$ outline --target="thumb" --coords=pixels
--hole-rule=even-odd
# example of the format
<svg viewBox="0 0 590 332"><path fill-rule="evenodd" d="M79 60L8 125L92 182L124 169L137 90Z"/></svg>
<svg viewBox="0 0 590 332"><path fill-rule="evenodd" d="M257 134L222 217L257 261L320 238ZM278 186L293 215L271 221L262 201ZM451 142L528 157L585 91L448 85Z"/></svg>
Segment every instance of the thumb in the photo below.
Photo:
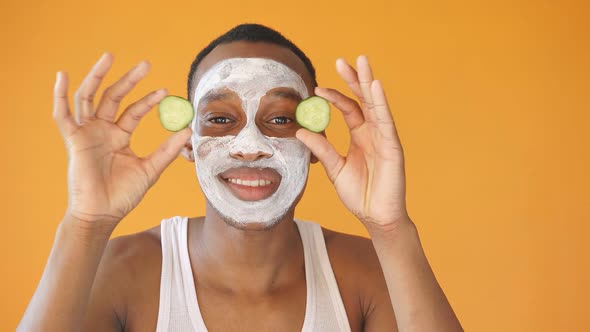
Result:
<svg viewBox="0 0 590 332"><path fill-rule="evenodd" d="M151 164L151 166L154 170L153 179L150 179L150 183L154 183L158 179L161 174L179 154L181 149L190 138L192 134L192 130L190 128L186 128L173 134L163 143L162 143L158 149L148 156L145 160L146 163Z"/></svg>
<svg viewBox="0 0 590 332"><path fill-rule="evenodd" d="M308 147L315 156L316 156L323 166L329 178L333 184L342 169L345 163L345 159L339 154L325 137L321 135L302 128L296 132L296 137Z"/></svg>

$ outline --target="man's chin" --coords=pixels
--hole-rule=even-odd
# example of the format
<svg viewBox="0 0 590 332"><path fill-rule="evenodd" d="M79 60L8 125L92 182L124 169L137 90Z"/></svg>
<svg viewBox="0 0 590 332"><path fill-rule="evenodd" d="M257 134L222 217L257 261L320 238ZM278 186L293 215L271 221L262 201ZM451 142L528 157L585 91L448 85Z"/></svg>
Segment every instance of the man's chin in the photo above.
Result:
<svg viewBox="0 0 590 332"><path fill-rule="evenodd" d="M228 225L239 230L246 231L265 231L270 230L281 222L282 218L278 218L268 221L263 222L257 221L238 221L222 216L223 221Z"/></svg>
<svg viewBox="0 0 590 332"><path fill-rule="evenodd" d="M254 220L237 220L231 217L224 214L216 207L207 200L207 207L212 209L217 216L222 220L229 226L240 230L249 231L260 231L269 230L273 228L283 220L289 213L287 212L279 216L262 221L260 219Z"/></svg>

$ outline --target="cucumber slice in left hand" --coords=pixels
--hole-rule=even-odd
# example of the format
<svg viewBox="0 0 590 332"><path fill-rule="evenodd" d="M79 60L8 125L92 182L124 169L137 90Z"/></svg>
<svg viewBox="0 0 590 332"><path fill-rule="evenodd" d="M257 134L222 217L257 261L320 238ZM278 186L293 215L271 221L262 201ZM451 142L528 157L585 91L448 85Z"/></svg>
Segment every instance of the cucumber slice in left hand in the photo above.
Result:
<svg viewBox="0 0 590 332"><path fill-rule="evenodd" d="M301 101L296 108L295 117L297 122L303 127L311 131L318 133L324 131L330 122L330 109L329 102L324 98L317 96L312 96Z"/></svg>
<svg viewBox="0 0 590 332"><path fill-rule="evenodd" d="M191 103L187 100L178 96L167 96L159 102L158 109L160 121L163 127L168 130L175 132L187 127L192 120L194 115L194 111Z"/></svg>

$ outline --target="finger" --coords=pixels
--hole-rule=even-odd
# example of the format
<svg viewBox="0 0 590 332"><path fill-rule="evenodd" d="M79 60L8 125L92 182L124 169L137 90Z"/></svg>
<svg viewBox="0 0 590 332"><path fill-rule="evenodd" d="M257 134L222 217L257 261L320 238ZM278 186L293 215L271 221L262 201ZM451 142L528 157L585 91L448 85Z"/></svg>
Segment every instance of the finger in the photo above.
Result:
<svg viewBox="0 0 590 332"><path fill-rule="evenodd" d="M161 99L167 95L167 90L162 89L153 92L128 107L123 113L117 121L117 125L123 130L130 135L137 126L141 120L143 116L153 108Z"/></svg>
<svg viewBox="0 0 590 332"><path fill-rule="evenodd" d="M374 111L374 107L371 92L371 85L373 81L373 75L367 57L362 55L357 58L357 63L358 77L360 88L363 98L365 102L366 109L364 109L365 113L365 119L371 122L375 121Z"/></svg>
<svg viewBox="0 0 590 332"><path fill-rule="evenodd" d="M137 84L145 76L149 70L150 66L148 62L142 61L135 67L125 74L121 79L105 90L105 91L101 99L96 113L96 117L107 121L113 122L119 105L122 100Z"/></svg>
<svg viewBox="0 0 590 332"><path fill-rule="evenodd" d="M113 62L113 57L109 52L103 54L97 62L92 68L80 87L74 95L74 106L77 122L81 124L87 121L89 118L94 117L94 99L97 90L101 82L108 71L111 67Z"/></svg>
<svg viewBox="0 0 590 332"><path fill-rule="evenodd" d="M362 110L357 102L334 89L315 87L315 93L316 95L324 98L334 105L338 109L342 112L345 121L350 130L352 130L358 127L364 123L364 119L362 114Z"/></svg>
<svg viewBox="0 0 590 332"><path fill-rule="evenodd" d="M355 69L351 66L343 59L339 58L336 62L336 69L340 76L347 84L353 93L359 100L364 108L364 102L365 104L364 98L361 91L358 79L358 75Z"/></svg>
<svg viewBox="0 0 590 332"><path fill-rule="evenodd" d="M191 137L192 132L190 128L186 128L173 134L155 151L150 155L144 159L147 168L154 172L150 175L151 179L150 180L152 184L158 179L161 174L178 155L181 149Z"/></svg>
<svg viewBox="0 0 590 332"><path fill-rule="evenodd" d="M357 97L361 104L361 109L363 113L365 120L369 120L371 115L369 111L372 107L372 103L371 98L367 99L367 97L363 92L359 79L359 75L355 69L343 59L338 59L336 64L337 70L339 74L347 84L355 96Z"/></svg>
<svg viewBox="0 0 590 332"><path fill-rule="evenodd" d="M72 134L76 129L77 125L71 115L67 97L68 77L66 73L62 72L57 72L56 76L56 80L54 88L54 95L53 116L63 137L65 138Z"/></svg>
<svg viewBox="0 0 590 332"><path fill-rule="evenodd" d="M319 134L311 132L305 129L299 129L296 133L296 137L306 145L322 164L330 181L334 183L344 165L345 161L343 157L339 154L325 137Z"/></svg>
<svg viewBox="0 0 590 332"><path fill-rule="evenodd" d="M384 138L389 139L394 139L398 140L395 126L392 115L390 111L387 99L384 90L380 81L374 80L371 86L371 91L372 97L374 101L374 112L375 114L377 127L379 132Z"/></svg>

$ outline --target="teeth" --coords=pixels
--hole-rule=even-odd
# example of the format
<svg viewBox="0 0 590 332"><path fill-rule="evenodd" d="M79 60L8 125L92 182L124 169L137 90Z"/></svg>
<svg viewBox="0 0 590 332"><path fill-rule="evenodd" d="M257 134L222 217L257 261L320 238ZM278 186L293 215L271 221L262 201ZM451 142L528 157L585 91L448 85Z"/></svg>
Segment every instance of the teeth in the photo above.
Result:
<svg viewBox="0 0 590 332"><path fill-rule="evenodd" d="M254 187L270 185L272 182L268 180L262 180L264 179L256 180L249 180L235 179L231 178L227 180L232 183L234 183L240 185Z"/></svg>

